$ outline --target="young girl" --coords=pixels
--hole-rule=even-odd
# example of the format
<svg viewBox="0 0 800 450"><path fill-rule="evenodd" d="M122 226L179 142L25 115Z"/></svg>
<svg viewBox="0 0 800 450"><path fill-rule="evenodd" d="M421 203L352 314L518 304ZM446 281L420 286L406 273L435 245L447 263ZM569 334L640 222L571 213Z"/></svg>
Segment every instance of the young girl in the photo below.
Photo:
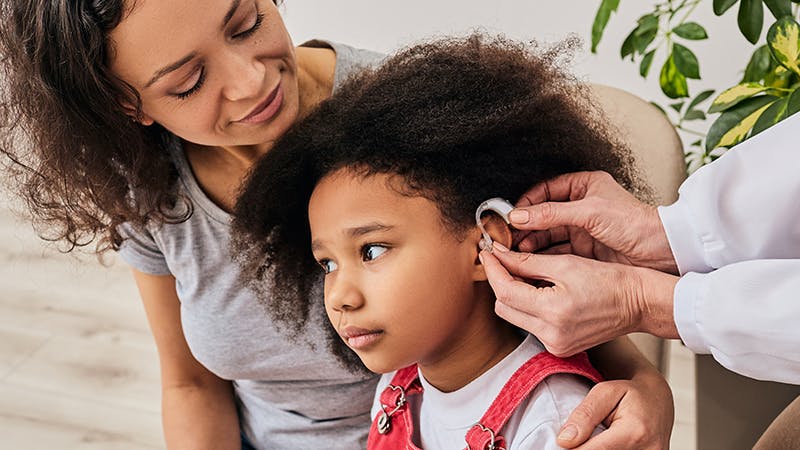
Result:
<svg viewBox="0 0 800 450"><path fill-rule="evenodd" d="M603 128L598 111L586 102L586 90L558 68L558 56L569 49L567 44L540 54L509 41L473 36L464 40L446 40L413 47L388 60L381 68L352 77L337 94L285 135L254 169L236 205L233 240L243 266L258 289L269 289L268 311L290 329L298 329L313 311L314 264L323 268L325 309L332 325L329 345L343 360L352 362L352 353L339 344L346 343L369 369L384 375L376 391L369 448L463 448L466 439L469 448L554 448L561 424L599 378L583 354L563 361L548 354L533 336L526 336L494 314L494 297L479 260L481 233L474 220L475 208L490 196L517 199L533 183L573 171L604 170L632 189L637 187L629 152ZM482 222L497 245L512 246L511 231L498 216L486 215Z"/></svg>

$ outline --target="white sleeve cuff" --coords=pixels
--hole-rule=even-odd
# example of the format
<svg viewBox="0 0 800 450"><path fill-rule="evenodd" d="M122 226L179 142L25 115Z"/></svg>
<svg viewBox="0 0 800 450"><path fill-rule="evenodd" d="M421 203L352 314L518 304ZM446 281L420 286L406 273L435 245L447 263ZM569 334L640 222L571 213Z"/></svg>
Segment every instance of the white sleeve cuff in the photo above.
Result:
<svg viewBox="0 0 800 450"><path fill-rule="evenodd" d="M691 272L707 273L713 269L706 264L704 256L704 248L702 240L693 226L693 220L687 204L680 199L669 206L658 206L658 213L663 225L671 249L681 275Z"/></svg>
<svg viewBox="0 0 800 450"><path fill-rule="evenodd" d="M689 349L698 354L709 354L712 352L702 334L702 316L698 313L703 306L705 296L703 290L707 288L703 274L689 273L679 279L674 292L674 318L678 332L682 340Z"/></svg>

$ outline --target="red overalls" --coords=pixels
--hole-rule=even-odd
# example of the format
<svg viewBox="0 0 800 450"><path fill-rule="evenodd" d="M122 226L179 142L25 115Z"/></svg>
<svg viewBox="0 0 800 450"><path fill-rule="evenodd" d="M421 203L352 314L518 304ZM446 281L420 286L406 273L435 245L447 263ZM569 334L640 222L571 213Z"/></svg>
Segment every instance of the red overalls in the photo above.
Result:
<svg viewBox="0 0 800 450"><path fill-rule="evenodd" d="M583 353L567 358L558 358L547 352L541 352L522 365L507 382L481 419L466 433L467 450L492 450L505 448L505 439L498 434L519 405L535 388L539 383L550 375L563 373L581 375L596 383L603 378L589 363L587 355ZM407 400L408 396L421 393L423 389L418 378L418 372L416 364L397 371L389 386L381 393L380 402L384 410L375 417L370 430L367 446L367 450L420 450L412 441L413 429L413 420Z"/></svg>

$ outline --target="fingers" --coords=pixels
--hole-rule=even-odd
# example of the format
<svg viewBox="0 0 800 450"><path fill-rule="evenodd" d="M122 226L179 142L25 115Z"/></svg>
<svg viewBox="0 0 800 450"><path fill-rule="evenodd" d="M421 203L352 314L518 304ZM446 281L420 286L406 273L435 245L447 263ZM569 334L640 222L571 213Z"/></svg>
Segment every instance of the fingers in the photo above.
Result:
<svg viewBox="0 0 800 450"><path fill-rule="evenodd" d="M624 394L624 390L619 388L615 382L601 382L593 387L581 403L571 414L559 433L558 444L562 447L570 449L575 448L587 441L597 426L612 415ZM606 431L591 440L592 448L624 448L619 446L601 447L595 447L595 443ZM588 448L581 445L581 449Z"/></svg>
<svg viewBox="0 0 800 450"><path fill-rule="evenodd" d="M570 239L569 231L567 227L557 227L545 230L539 230L528 232L519 232L517 243L517 248L522 252L532 252L547 248L556 243L564 242Z"/></svg>
<svg viewBox="0 0 800 450"><path fill-rule="evenodd" d="M507 263L512 258L506 257L501 261L502 253L514 253L507 250L503 251L496 250L491 253L483 251L479 254L488 280L497 298L496 311L500 316L514 324L530 331L535 328L535 324L527 324L528 320L536 317L533 309L537 303L537 299L543 296L542 292L550 288L541 289L519 280L520 277L524 279L542 279L544 276L527 276L523 274L514 273L513 266L509 271ZM531 269L528 273L535 273Z"/></svg>
<svg viewBox="0 0 800 450"><path fill-rule="evenodd" d="M555 201L567 201L582 198L594 176L595 172L578 172L558 176L550 180L538 184L534 186L518 200L516 207L524 207L544 202Z"/></svg>
<svg viewBox="0 0 800 450"><path fill-rule="evenodd" d="M571 226L586 229L591 217L597 213L592 207L593 202L586 200L577 200L568 202L546 202L515 209L509 214L510 224L518 230L550 230L560 227Z"/></svg>
<svg viewBox="0 0 800 450"><path fill-rule="evenodd" d="M564 263L563 259L548 255L535 254L524 252L514 252L495 242L492 254L508 273L528 279L539 279L548 281L552 281L555 276L559 274L559 269Z"/></svg>

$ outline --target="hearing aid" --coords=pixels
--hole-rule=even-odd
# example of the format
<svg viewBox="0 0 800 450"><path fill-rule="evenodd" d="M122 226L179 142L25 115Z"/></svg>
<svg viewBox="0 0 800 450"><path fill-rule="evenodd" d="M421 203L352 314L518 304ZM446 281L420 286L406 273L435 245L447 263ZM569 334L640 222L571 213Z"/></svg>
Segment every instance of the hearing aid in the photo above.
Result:
<svg viewBox="0 0 800 450"><path fill-rule="evenodd" d="M479 243L479 247L483 250L491 252L493 241L483 225L481 218L483 213L487 211L492 211L496 213L508 224L510 224L509 213L515 208L512 204L506 200L498 197L494 197L483 202L477 208L475 216L477 225L481 231L482 235L482 239Z"/></svg>

